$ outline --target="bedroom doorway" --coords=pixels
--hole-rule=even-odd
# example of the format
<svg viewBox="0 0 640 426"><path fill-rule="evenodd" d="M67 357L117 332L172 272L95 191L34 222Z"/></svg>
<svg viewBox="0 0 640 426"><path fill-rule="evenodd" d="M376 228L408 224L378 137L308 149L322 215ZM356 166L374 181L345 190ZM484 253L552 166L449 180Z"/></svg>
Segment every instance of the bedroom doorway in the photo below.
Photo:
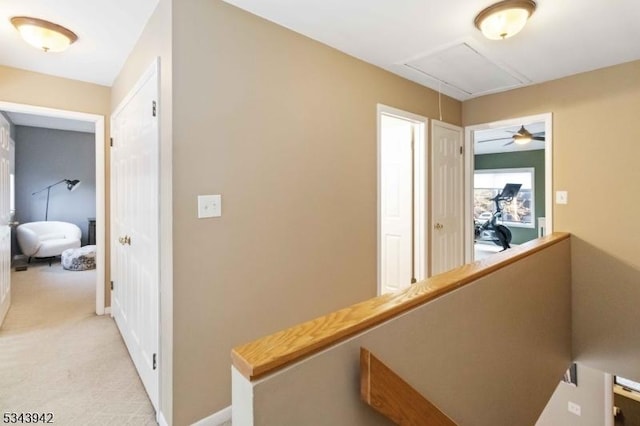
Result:
<svg viewBox="0 0 640 426"><path fill-rule="evenodd" d="M502 211L496 217L495 226L508 228L509 245L514 246L551 233L553 221L552 188L552 113L528 116L470 126L465 129L465 150L473 154L466 157L465 202L465 262L469 263L491 255L496 252L503 250L504 242L497 238L491 238L490 231L482 232L482 225L491 222L496 210L495 201L491 201L508 183L520 185L517 193L512 199L499 201ZM476 228L480 225L480 234Z"/></svg>
<svg viewBox="0 0 640 426"><path fill-rule="evenodd" d="M96 252L95 308L96 315L102 315L106 313L105 304L106 260L105 253L105 172L105 147L104 143L105 133L105 122L104 117L100 115L21 104L0 101L0 110L11 113L35 116L44 119L63 121L68 120L85 123L92 127L94 133L95 145L95 225L91 238L95 238Z"/></svg>

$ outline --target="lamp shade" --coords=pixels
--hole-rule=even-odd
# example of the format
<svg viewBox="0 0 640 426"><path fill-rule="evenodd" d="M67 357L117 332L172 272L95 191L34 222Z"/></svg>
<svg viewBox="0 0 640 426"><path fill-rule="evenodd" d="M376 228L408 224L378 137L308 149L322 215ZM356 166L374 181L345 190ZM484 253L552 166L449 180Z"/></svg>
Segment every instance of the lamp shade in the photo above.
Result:
<svg viewBox="0 0 640 426"><path fill-rule="evenodd" d="M521 31L536 8L536 3L532 0L506 0L488 7L478 14L474 22L476 26L483 34L487 38L493 40L499 40L511 37Z"/></svg>
<svg viewBox="0 0 640 426"><path fill-rule="evenodd" d="M23 39L29 44L46 52L60 52L65 50L78 39L77 35L66 28L54 23L37 18L25 17L12 17L11 22L18 31Z"/></svg>
<svg viewBox="0 0 640 426"><path fill-rule="evenodd" d="M65 180L65 181L67 185L67 189L70 191L73 191L78 188L78 187L81 183L81 181L76 179L77 180L67 180L69 179Z"/></svg>
<svg viewBox="0 0 640 426"><path fill-rule="evenodd" d="M32 196L47 190L46 204L45 217L45 221L49 220L48 219L48 215L50 194L51 188L52 188L63 183L65 183L68 190L71 191L75 190L80 185L81 181L76 179L63 179L58 181L39 190L32 193Z"/></svg>

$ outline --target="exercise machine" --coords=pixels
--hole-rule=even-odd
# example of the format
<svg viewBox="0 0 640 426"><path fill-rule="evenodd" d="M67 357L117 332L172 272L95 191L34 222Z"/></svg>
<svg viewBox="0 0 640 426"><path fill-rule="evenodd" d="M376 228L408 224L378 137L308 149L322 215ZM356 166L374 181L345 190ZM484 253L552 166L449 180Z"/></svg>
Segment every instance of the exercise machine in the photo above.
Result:
<svg viewBox="0 0 640 426"><path fill-rule="evenodd" d="M474 219L474 238L475 242L491 242L502 247L503 251L511 248L510 243L512 239L512 234L508 227L502 224L498 224L497 221L502 220L502 215L504 203L511 202L520 190L522 184L507 183L503 189L494 197L489 200L494 202L495 208L490 218L484 222Z"/></svg>

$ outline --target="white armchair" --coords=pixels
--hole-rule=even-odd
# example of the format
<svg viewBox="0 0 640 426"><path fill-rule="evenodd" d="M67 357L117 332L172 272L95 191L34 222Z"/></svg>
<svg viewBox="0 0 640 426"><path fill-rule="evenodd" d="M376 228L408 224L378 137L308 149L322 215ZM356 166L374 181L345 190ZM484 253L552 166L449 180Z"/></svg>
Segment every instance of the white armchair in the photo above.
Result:
<svg viewBox="0 0 640 426"><path fill-rule="evenodd" d="M37 222L24 223L16 228L17 237L18 243L23 254L29 257L29 261L32 257L43 258L47 258L61 255L64 250L71 248L79 248L81 245L81 229L76 225L71 223L54 221L43 221Z"/></svg>

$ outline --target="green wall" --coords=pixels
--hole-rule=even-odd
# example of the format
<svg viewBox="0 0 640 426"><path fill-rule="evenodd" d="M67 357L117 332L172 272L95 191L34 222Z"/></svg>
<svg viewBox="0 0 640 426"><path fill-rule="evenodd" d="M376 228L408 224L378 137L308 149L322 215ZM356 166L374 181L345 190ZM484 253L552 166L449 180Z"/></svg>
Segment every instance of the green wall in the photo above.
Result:
<svg viewBox="0 0 640 426"><path fill-rule="evenodd" d="M535 195L534 199L535 205L535 216L534 223L537 227L537 217L545 217L545 150L528 151L477 155L474 158L475 170L490 169L510 168L533 167L535 170ZM524 228L510 226L513 236L512 243L519 244L537 238L537 228Z"/></svg>

